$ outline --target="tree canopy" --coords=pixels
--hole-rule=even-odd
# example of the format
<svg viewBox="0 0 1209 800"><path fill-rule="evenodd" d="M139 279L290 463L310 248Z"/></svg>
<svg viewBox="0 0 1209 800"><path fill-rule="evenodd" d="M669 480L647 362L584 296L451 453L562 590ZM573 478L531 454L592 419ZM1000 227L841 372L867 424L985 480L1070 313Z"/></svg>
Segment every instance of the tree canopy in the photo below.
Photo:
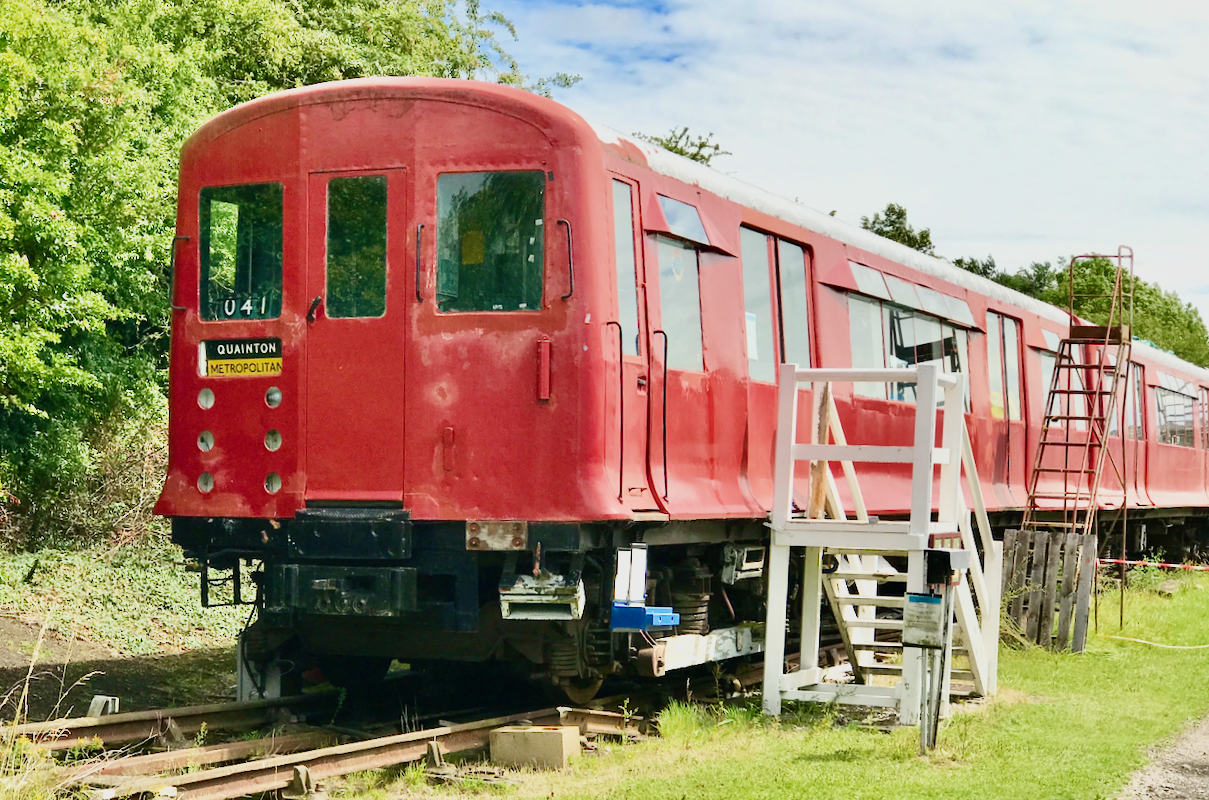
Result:
<svg viewBox="0 0 1209 800"><path fill-rule="evenodd" d="M721 145L712 140L714 136L712 132L703 136L691 134L687 126L679 128L672 128L665 136L653 136L635 132L634 136L663 148L669 151L707 165L716 157L732 154L728 151L723 150Z"/></svg>
<svg viewBox="0 0 1209 800"><path fill-rule="evenodd" d="M890 202L883 212L877 213L871 218L861 217L861 227L874 233L930 255L934 255L934 248L929 229L921 229L917 231L908 224L906 208Z"/></svg>
<svg viewBox="0 0 1209 800"><path fill-rule="evenodd" d="M566 75L530 82L496 37L516 34L507 20L469 0L460 16L451 0L0 0L0 484L22 500L18 530L0 531L8 537L105 530L121 524L133 504L147 506L158 490L157 481L133 476L123 486L111 467L143 457L162 460L163 436L169 246L173 238L178 147L203 121L237 102L298 85L370 75L417 75L489 79L545 93L578 80Z"/></svg>

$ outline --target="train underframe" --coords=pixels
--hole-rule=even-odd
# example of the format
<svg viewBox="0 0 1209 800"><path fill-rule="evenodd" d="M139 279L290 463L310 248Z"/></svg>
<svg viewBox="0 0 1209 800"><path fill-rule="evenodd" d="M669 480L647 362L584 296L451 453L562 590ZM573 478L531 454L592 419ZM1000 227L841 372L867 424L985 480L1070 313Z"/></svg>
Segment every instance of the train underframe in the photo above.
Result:
<svg viewBox="0 0 1209 800"><path fill-rule="evenodd" d="M310 508L290 520L174 518L173 537L201 572L202 604L254 603L257 617L241 639L242 658L251 675L261 676L272 663L285 664L281 678L286 687L308 663L320 665L333 681L363 681L383 672L393 659L413 665L494 664L556 686L574 701L588 699L608 676L660 676L669 671L758 654L762 647L766 522L754 520L703 521L654 524L581 523L574 524L503 521L435 522L411 521L404 510L361 507ZM646 606L669 609L679 617L677 625L617 633L611 625L617 552L634 546L647 548ZM242 574L256 585L254 594L235 591Z"/></svg>
<svg viewBox="0 0 1209 800"><path fill-rule="evenodd" d="M413 665L493 664L558 687L573 701L589 699L609 676L660 676L670 671L760 654L765 610L764 564L768 527L763 520L690 521L666 523L548 523L508 521L413 522L403 510L345 506L307 509L291 520L174 518L173 537L200 569L202 604L254 603L257 617L241 638L242 659L260 694L270 670L277 669L285 688L309 665L321 666L334 682L362 682L384 673L393 659ZM1176 510L1130 511L1124 548L1129 558L1158 553L1172 560L1204 557L1209 535L1203 509ZM678 625L618 633L611 622L618 550L638 546L647 548L646 606L666 608L679 615ZM1121 526L1113 513L1101 518L1101 555L1121 555ZM994 513L992 525L998 532L1019 524L1019 513ZM241 572L251 569L254 594L239 591Z"/></svg>

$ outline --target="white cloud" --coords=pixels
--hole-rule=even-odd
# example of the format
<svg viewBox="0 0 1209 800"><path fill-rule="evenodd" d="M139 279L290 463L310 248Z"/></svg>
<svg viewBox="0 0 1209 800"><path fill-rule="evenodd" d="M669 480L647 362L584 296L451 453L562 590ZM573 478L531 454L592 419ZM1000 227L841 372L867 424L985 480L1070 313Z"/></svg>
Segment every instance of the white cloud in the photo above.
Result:
<svg viewBox="0 0 1209 800"><path fill-rule="evenodd" d="M733 154L714 162L723 171L856 222L895 201L907 207L913 223L931 228L940 251L948 256L993 254L1004 267L1131 244L1140 276L1178 290L1209 318L1209 153L1209 61L1203 51L1209 29L1209 6L1174 2L960 3L942 0L823 2L700 0L653 2L574 2L503 0L489 4L515 21L521 38L511 49L529 74L579 73L585 80L556 97L587 117L623 130L661 133L683 124L700 133L711 132Z"/></svg>

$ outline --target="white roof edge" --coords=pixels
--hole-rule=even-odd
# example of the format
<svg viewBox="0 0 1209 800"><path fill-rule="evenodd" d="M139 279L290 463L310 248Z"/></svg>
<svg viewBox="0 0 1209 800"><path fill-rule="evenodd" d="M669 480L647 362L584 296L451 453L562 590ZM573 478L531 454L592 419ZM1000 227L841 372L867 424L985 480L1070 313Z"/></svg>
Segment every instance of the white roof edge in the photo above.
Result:
<svg viewBox="0 0 1209 800"><path fill-rule="evenodd" d="M1069 324L1067 313L1056 307L955 266L943 259L928 255L850 224L810 207L775 194L652 144L627 135L607 126L588 121L602 143L624 144L636 148L643 153L650 168L657 173L682 181L769 215L829 237L977 293L1014 306L1065 327ZM1173 354L1135 340L1133 348L1144 353L1146 358L1209 382L1209 370L1187 362Z"/></svg>

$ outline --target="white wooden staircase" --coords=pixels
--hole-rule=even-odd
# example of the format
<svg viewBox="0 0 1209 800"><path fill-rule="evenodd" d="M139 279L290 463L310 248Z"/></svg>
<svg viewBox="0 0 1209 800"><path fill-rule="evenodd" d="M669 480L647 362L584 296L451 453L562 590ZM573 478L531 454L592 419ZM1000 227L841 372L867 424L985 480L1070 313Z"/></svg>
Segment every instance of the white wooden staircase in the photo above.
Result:
<svg viewBox="0 0 1209 800"><path fill-rule="evenodd" d="M993 541L962 412L968 379L962 374L942 374L936 365L884 370L802 369L783 364L779 376L779 401L772 536L768 566L769 592L765 645L764 710L777 716L784 700L830 702L897 708L901 724L919 723L924 650L902 645L904 593L925 593L924 551L935 546L969 551L971 567L961 573L952 598L958 647L947 646L966 662L955 670L947 657L942 697L948 700L951 677L968 679L975 694L990 696L996 691L1002 544ZM830 383L877 382L916 385L914 445L908 447L848 444L831 396ZM853 462L911 463L910 515L908 520L884 521L868 516ZM824 601L831 607L852 668L846 683L826 679L818 661L820 618ZM786 673L784 663L791 552L802 547L800 669ZM813 383L809 443L797 442L799 386ZM850 517L842 506L836 481L829 464L839 462L852 506ZM809 497L794 493L797 463L810 464ZM938 426L938 401L943 391L945 414ZM935 491L936 466L940 466L939 491ZM941 447L935 447L937 428L941 429ZM939 496L938 508L932 509L934 492Z"/></svg>

